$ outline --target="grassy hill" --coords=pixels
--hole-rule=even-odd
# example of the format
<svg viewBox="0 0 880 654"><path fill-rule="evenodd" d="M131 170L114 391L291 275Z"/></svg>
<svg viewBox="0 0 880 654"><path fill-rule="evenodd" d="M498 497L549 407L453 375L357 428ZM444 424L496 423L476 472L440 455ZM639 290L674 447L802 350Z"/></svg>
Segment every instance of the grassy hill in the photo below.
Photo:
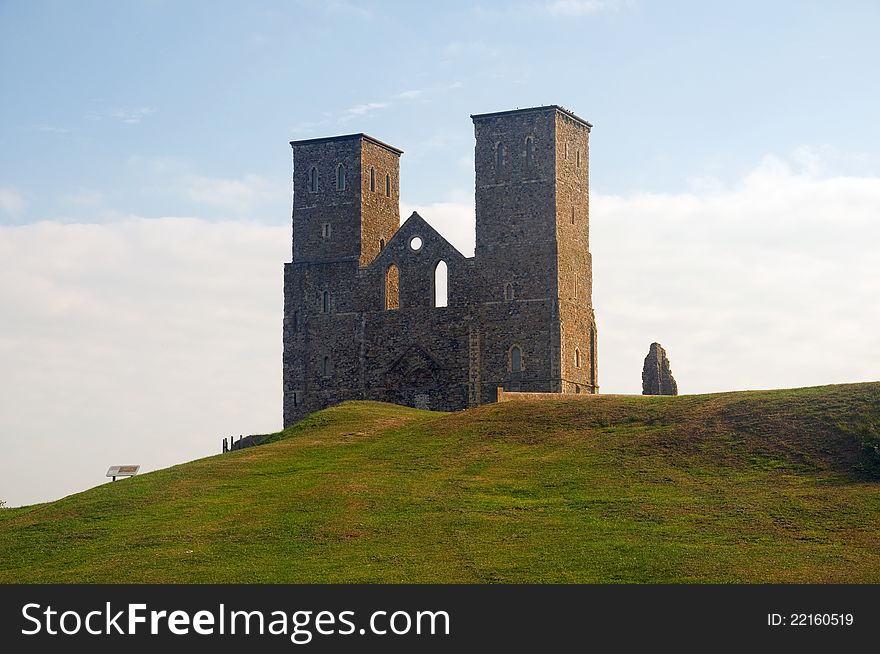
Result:
<svg viewBox="0 0 880 654"><path fill-rule="evenodd" d="M271 444L197 461L99 487L52 503L0 511L0 582L880 582L880 382L788 390L673 397L614 397L492 404L452 415L368 402L349 402L322 412L273 437Z"/></svg>

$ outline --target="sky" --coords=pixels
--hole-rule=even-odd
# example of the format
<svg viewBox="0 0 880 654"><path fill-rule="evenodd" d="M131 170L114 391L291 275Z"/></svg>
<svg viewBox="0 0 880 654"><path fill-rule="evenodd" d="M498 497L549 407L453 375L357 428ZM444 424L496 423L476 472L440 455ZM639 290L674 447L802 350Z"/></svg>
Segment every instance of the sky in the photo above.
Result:
<svg viewBox="0 0 880 654"><path fill-rule="evenodd" d="M275 431L281 427L282 266L291 259L291 140L363 132L401 148L401 214L417 210L467 256L473 253L473 114L550 104L561 104L591 122L591 243L601 392L639 393L642 362L653 340L665 345L682 394L880 380L880 89L878 85L880 2L527 0L510 2L228 2L0 0L0 499L13 506L50 500L100 484L109 465L141 464L143 472L217 453L224 436Z"/></svg>

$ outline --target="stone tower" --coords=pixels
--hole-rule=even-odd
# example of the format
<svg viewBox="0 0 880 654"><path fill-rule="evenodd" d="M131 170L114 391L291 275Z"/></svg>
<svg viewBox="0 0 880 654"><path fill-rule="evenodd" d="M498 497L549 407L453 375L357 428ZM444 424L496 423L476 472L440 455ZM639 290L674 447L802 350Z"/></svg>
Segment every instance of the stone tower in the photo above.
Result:
<svg viewBox="0 0 880 654"><path fill-rule="evenodd" d="M558 105L472 116L476 138L476 256L467 259L416 212L399 225L399 150L364 134L294 141L293 259L284 268L284 421L285 427L314 411L347 399L373 399L449 411L495 400L498 386L510 391L597 393L596 332L591 298L592 270L589 249L588 151L590 124Z"/></svg>
<svg viewBox="0 0 880 654"><path fill-rule="evenodd" d="M472 116L476 137L476 257L483 280L482 289L488 319L519 337L524 356L541 365L522 368L521 389L550 392L597 393L596 332L592 303L592 264L589 249L589 123L556 105ZM507 353L486 351L486 357L503 358ZM493 303L502 298L505 304L492 311Z"/></svg>
<svg viewBox="0 0 880 654"><path fill-rule="evenodd" d="M337 396L342 400L358 385L355 378L359 353L352 348L351 340L329 338L332 334L353 332L358 321L355 316L367 303L353 284L359 269L370 263L399 228L399 159L402 151L362 134L349 135L292 142L294 171L293 228L293 262L285 266L284 368L285 424L297 414L309 385L308 376L318 371L322 378L333 376L345 384Z"/></svg>

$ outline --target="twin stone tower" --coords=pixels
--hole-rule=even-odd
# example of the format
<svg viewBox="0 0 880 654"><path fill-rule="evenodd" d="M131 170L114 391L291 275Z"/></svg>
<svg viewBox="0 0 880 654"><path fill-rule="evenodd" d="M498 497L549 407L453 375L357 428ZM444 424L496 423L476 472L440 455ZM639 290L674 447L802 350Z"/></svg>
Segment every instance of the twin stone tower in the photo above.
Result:
<svg viewBox="0 0 880 654"><path fill-rule="evenodd" d="M415 212L400 225L399 194L399 149L364 134L294 141L293 257L284 270L283 383L285 428L315 411L348 399L376 400L435 410L456 410L496 400L497 390L577 394L598 392L595 318L591 300L592 266L589 248L589 123L556 105L470 116L475 128L476 255L465 257Z"/></svg>

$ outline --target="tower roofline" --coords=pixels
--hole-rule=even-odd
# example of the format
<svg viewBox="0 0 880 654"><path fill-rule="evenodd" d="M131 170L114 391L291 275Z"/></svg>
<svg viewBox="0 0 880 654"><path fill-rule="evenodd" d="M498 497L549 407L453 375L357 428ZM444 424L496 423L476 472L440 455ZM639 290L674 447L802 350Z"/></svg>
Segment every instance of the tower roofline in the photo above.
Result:
<svg viewBox="0 0 880 654"><path fill-rule="evenodd" d="M592 127L591 123L581 118L572 112L559 105L554 104L535 107L520 109L497 112L478 114L473 114L470 116L474 121L479 120L523 113L540 112L551 110L557 111L585 126L588 130Z"/></svg>
<svg viewBox="0 0 880 654"><path fill-rule="evenodd" d="M404 153L403 151L364 133L356 133L352 134L335 136L300 140L291 141L289 145L293 146L315 144L328 142L350 140L364 140L381 147L399 156Z"/></svg>

